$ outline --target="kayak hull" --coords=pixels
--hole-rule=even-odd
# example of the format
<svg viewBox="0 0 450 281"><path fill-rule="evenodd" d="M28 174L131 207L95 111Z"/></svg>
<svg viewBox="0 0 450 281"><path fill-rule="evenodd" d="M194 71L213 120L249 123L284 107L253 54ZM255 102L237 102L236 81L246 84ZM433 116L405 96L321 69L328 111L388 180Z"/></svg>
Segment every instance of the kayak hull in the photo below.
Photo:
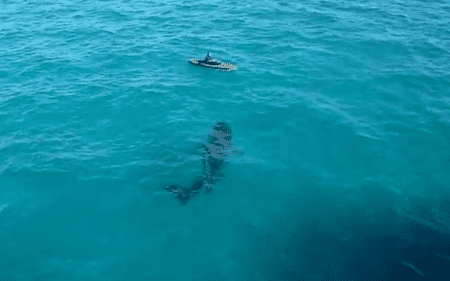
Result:
<svg viewBox="0 0 450 281"><path fill-rule="evenodd" d="M238 68L234 65L230 63L226 63L218 61L213 61L216 63L214 64L208 64L203 61L203 60L192 58L194 59L189 60L190 63L196 65L208 68L216 69L222 71L232 71Z"/></svg>

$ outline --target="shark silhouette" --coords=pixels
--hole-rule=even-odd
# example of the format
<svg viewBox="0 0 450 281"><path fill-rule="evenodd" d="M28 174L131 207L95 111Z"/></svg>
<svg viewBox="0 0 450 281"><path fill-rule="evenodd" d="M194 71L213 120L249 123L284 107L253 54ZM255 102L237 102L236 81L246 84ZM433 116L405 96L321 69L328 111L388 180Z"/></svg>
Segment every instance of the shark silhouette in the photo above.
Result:
<svg viewBox="0 0 450 281"><path fill-rule="evenodd" d="M210 192L215 182L221 178L222 174L221 170L226 157L230 150L231 146L232 133L230 127L224 122L217 122L208 137L206 144L202 146L204 151L203 158L203 168L201 176L196 177L196 178L191 185L187 187L183 187L179 185L168 185L164 187L168 192L175 194L182 204L185 205L190 198L195 194L196 194L204 187L206 187L206 191Z"/></svg>

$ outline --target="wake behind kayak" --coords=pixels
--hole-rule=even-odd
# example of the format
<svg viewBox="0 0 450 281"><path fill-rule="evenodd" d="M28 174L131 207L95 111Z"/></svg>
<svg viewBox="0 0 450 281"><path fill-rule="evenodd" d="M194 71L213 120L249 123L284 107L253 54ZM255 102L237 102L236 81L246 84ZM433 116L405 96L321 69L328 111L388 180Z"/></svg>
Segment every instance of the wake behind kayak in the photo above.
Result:
<svg viewBox="0 0 450 281"><path fill-rule="evenodd" d="M205 59L198 59L194 58L188 61L192 64L204 67L209 68L217 69L221 71L232 71L238 68L234 65L230 63L221 62L211 58L208 52L208 54Z"/></svg>

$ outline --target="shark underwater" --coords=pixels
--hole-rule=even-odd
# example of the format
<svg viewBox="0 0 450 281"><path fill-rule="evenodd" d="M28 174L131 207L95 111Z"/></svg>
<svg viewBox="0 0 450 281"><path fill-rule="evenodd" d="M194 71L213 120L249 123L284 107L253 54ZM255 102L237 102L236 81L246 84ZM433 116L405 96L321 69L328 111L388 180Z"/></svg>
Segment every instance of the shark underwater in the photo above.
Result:
<svg viewBox="0 0 450 281"><path fill-rule="evenodd" d="M202 145L203 155L202 164L203 162L202 174L196 178L190 186L186 187L178 185L168 185L164 187L168 192L174 194L180 201L182 205L185 205L192 196L198 193L204 187L206 188L206 192L211 192L214 185L222 176L222 167L229 152L231 147L232 132L228 124L224 122L217 122L212 129L212 130L208 137L206 144Z"/></svg>

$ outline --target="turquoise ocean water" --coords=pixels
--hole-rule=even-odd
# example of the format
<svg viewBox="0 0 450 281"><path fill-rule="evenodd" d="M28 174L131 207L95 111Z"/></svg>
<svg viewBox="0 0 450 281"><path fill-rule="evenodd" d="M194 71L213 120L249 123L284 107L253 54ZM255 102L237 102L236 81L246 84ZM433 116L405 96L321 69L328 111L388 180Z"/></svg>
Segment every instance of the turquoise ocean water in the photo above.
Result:
<svg viewBox="0 0 450 281"><path fill-rule="evenodd" d="M0 15L0 280L371 280L444 280L450 264L450 7L449 1L252 1L160 1L2 0ZM209 130L218 121L227 122L233 131L234 152L223 167L223 179L217 182L211 195L202 191L184 206L162 188L168 184L189 185L203 168L197 145L206 142ZM203 57L208 51L216 58L239 66L235 72L221 72L188 64L189 59Z"/></svg>

